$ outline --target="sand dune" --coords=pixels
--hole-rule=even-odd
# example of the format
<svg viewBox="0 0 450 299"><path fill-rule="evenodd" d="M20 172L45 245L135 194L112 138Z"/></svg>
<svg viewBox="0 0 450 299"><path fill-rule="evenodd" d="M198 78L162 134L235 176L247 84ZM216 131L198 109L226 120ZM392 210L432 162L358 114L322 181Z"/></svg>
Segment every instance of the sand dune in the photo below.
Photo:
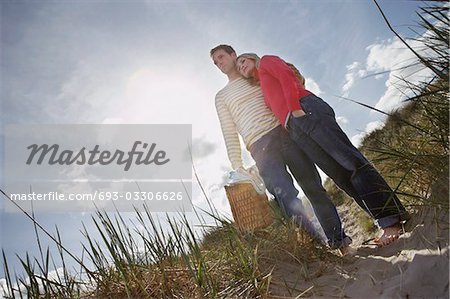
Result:
<svg viewBox="0 0 450 299"><path fill-rule="evenodd" d="M307 279L301 279L299 273L305 270L293 267L289 263L279 264L274 271L274 279L271 286L272 298L294 298L299 295L316 298L449 298L449 246L448 211L431 208L427 208L414 215L412 220L406 225L407 232L391 245L381 248L371 245L359 245L356 256L348 258L340 258L327 262L318 262L311 265L307 272L316 273ZM356 236L358 231L349 231L350 235Z"/></svg>

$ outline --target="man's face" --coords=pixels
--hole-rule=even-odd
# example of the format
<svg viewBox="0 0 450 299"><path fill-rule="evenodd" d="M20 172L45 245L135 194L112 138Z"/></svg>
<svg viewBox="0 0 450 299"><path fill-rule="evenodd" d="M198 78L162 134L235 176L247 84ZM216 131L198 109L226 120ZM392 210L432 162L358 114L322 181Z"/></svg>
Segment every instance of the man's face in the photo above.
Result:
<svg viewBox="0 0 450 299"><path fill-rule="evenodd" d="M212 56L212 58L214 63L224 74L228 74L235 69L236 60L236 56L237 57L235 53L229 54L225 51L225 50L221 49L216 50Z"/></svg>

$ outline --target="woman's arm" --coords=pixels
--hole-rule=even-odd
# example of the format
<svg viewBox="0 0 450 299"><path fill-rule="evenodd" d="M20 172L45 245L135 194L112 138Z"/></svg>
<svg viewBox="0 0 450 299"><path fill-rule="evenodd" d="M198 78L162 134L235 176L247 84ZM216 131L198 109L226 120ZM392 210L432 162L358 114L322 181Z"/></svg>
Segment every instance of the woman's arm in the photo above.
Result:
<svg viewBox="0 0 450 299"><path fill-rule="evenodd" d="M280 58L276 56L272 56L268 55L261 58L260 65L260 72L261 80L265 80L263 78L264 73L266 73L278 81L282 89L285 101L290 110L293 111L301 109L298 101L300 97L299 90L304 88L302 84L297 77L294 72L285 61Z"/></svg>

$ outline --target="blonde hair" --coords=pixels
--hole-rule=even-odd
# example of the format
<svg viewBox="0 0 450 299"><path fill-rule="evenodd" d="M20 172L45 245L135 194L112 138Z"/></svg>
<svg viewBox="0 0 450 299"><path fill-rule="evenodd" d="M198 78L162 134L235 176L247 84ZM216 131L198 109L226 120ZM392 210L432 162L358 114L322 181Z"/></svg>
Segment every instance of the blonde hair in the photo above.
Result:
<svg viewBox="0 0 450 299"><path fill-rule="evenodd" d="M252 60L255 62L256 67L260 67L259 66L260 57L257 54L253 53L243 53L237 57L236 62L241 58L244 58ZM243 77L252 85L259 85L259 81L257 78L251 77L247 78Z"/></svg>
<svg viewBox="0 0 450 299"><path fill-rule="evenodd" d="M241 58L246 58L255 61L255 64L258 68L259 64L260 58L257 54L253 53L244 53L240 55L239 55L236 60L237 61ZM305 78L296 67L292 64L288 62L285 63L291 68L291 69L294 73L302 85L305 87ZM255 78L251 77L249 78L244 78L246 79L253 85L259 85L259 81Z"/></svg>
<svg viewBox="0 0 450 299"><path fill-rule="evenodd" d="M237 61L240 58L245 58L250 59L255 61L255 63L259 64L260 58L257 54L253 53L244 53L240 55L237 57Z"/></svg>
<svg viewBox="0 0 450 299"><path fill-rule="evenodd" d="M302 83L303 87L305 87L305 80L306 82L305 78L296 67L292 64L288 62L285 63L292 69L294 73L301 83Z"/></svg>

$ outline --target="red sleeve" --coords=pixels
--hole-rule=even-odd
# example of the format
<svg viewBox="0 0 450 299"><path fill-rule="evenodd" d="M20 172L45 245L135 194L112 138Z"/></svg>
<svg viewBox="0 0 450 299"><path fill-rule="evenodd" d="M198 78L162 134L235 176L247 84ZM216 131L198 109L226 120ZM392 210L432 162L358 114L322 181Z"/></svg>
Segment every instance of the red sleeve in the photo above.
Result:
<svg viewBox="0 0 450 299"><path fill-rule="evenodd" d="M286 63L285 61L280 58L276 56L263 56L260 61L260 68L265 70L269 74L279 81L280 85L281 85L286 103L290 110L291 111L295 110L302 109L299 104L298 79L290 67Z"/></svg>

